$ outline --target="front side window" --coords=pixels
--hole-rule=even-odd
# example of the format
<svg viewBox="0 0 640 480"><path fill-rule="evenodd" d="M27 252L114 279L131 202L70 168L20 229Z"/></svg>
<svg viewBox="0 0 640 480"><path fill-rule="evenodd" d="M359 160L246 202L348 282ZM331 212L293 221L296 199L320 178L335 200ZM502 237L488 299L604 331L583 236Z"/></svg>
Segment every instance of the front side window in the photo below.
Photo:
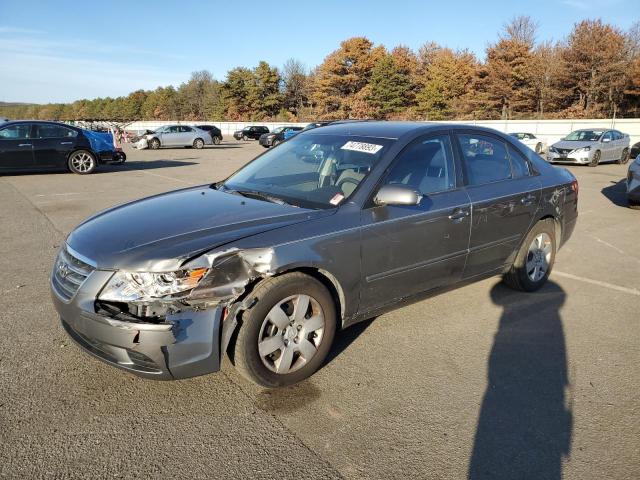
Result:
<svg viewBox="0 0 640 480"><path fill-rule="evenodd" d="M270 150L239 170L220 186L221 190L228 190L257 198L268 198L307 208L331 208L344 202L354 191L394 141L389 139L343 135L306 134L296 136L275 149Z"/></svg>
<svg viewBox="0 0 640 480"><path fill-rule="evenodd" d="M452 148L449 135L445 134L416 141L403 150L385 180L385 184L398 184L410 187L424 195L435 193L455 188L455 175Z"/></svg>
<svg viewBox="0 0 640 480"><path fill-rule="evenodd" d="M179 133L179 126L170 126L172 127L168 127L167 132L170 133Z"/></svg>
<svg viewBox="0 0 640 480"><path fill-rule="evenodd" d="M77 136L77 131L58 125L42 124L36 124L36 138L73 138Z"/></svg>
<svg viewBox="0 0 640 480"><path fill-rule="evenodd" d="M505 180L511 178L511 167L508 156L505 143L498 139L490 136L474 134L458 134L457 136L463 155L463 160L465 165L467 180L469 185L480 185Z"/></svg>
<svg viewBox="0 0 640 480"><path fill-rule="evenodd" d="M30 138L31 124L18 124L16 125L9 126L0 130L0 139L10 140L17 139L25 139Z"/></svg>

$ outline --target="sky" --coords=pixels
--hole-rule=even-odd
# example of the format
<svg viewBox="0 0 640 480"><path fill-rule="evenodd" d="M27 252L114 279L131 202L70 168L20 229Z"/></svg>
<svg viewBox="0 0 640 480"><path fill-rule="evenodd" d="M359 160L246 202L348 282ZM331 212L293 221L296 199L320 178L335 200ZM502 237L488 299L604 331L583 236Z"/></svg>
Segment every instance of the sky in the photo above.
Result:
<svg viewBox="0 0 640 480"><path fill-rule="evenodd" d="M640 0L439 0L387 0L243 1L220 0L132 1L0 0L0 101L45 103L71 101L83 98L127 95L131 91L169 85L179 86L196 70L210 70L217 79L223 80L228 70L237 66L254 67L261 59L280 67L289 58L296 58L310 68L317 65L346 38L362 35L389 48L404 44L416 50L430 40L455 49L467 48L482 58L488 44L495 41L503 25L516 15L529 15L540 23L538 40L562 40L572 29L574 23L587 18L599 18L624 30L640 18Z"/></svg>

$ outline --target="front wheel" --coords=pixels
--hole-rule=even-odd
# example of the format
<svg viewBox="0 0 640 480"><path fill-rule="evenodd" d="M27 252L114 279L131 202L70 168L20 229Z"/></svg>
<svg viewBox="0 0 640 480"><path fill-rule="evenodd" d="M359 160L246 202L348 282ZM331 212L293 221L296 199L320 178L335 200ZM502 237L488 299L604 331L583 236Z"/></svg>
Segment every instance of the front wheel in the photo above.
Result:
<svg viewBox="0 0 640 480"><path fill-rule="evenodd" d="M204 142L202 139L198 138L196 139L195 139L193 143L193 147L197 149L202 149L204 146Z"/></svg>
<svg viewBox="0 0 640 480"><path fill-rule="evenodd" d="M276 139L276 140L273 141L272 146L272 147L276 147L280 142L280 141Z"/></svg>
<svg viewBox="0 0 640 480"><path fill-rule="evenodd" d="M96 160L93 154L88 151L84 150L79 150L72 153L68 160L68 166L70 171L74 173L83 175L92 173L95 171L97 164Z"/></svg>
<svg viewBox="0 0 640 480"><path fill-rule="evenodd" d="M543 148L542 143L538 143L535 148L535 153L540 154L542 153Z"/></svg>
<svg viewBox="0 0 640 480"><path fill-rule="evenodd" d="M243 141L248 141L249 139L249 137L245 135L243 135L242 138Z"/></svg>
<svg viewBox="0 0 640 480"><path fill-rule="evenodd" d="M599 163L601 157L601 153L598 149L594 154L590 163L589 164L590 167L596 167Z"/></svg>
<svg viewBox="0 0 640 480"><path fill-rule="evenodd" d="M625 164L628 162L629 158L629 149L625 148L622 153L621 157L618 161L617 163L621 164Z"/></svg>
<svg viewBox="0 0 640 480"><path fill-rule="evenodd" d="M230 354L233 364L244 377L262 386L271 388L289 385L302 381L314 373L322 364L328 353L334 338L336 327L336 307L330 292L317 280L303 273L295 272L271 278L261 282L251 294L256 300L251 308L243 312L239 329L235 342L231 347Z"/></svg>
<svg viewBox="0 0 640 480"><path fill-rule="evenodd" d="M161 145L159 140L157 138L153 138L149 143L148 145L150 149L156 150L160 148Z"/></svg>
<svg viewBox="0 0 640 480"><path fill-rule="evenodd" d="M555 227L554 220L546 219L540 221L530 230L520 248L512 266L504 277L505 283L513 289L530 292L538 290L545 284L551 272L555 259L556 248Z"/></svg>

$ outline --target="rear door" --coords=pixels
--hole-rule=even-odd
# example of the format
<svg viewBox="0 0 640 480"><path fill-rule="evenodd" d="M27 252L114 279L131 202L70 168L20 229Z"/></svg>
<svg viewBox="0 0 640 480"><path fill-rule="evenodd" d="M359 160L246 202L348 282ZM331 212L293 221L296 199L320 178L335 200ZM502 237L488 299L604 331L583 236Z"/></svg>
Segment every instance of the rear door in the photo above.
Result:
<svg viewBox="0 0 640 480"><path fill-rule="evenodd" d="M467 253L470 229L470 203L468 195L457 180L451 137L447 132L422 137L412 142L400 153L379 185L399 184L411 187L423 195L419 204L414 206L379 206L371 205L363 210L362 217L362 282L363 286L361 305L366 306L363 312L385 305L396 299L456 282L461 278Z"/></svg>
<svg viewBox="0 0 640 480"><path fill-rule="evenodd" d="M45 168L62 167L66 166L68 156L75 146L76 140L78 133L74 130L61 125L42 123L35 123L34 128L33 148L34 150L34 161L36 166Z"/></svg>
<svg viewBox="0 0 640 480"><path fill-rule="evenodd" d="M465 180L472 207L471 232L469 254L462 278L468 278L497 270L512 261L516 251L529 229L540 201L541 191L541 183L537 174L524 156L502 138L487 133L463 132L456 134L457 143L464 166Z"/></svg>
<svg viewBox="0 0 640 480"><path fill-rule="evenodd" d="M19 123L0 128L0 170L24 170L34 168L34 164L32 134L32 123Z"/></svg>
<svg viewBox="0 0 640 480"><path fill-rule="evenodd" d="M188 146L192 145L195 138L195 130L191 127L183 125L179 127L178 144L182 146Z"/></svg>

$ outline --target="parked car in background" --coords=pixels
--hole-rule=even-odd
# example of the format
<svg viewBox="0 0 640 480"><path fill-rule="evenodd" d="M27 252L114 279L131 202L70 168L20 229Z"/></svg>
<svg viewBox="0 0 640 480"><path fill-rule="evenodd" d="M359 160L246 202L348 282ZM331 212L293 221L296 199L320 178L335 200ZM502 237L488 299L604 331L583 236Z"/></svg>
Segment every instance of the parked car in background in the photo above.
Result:
<svg viewBox="0 0 640 480"><path fill-rule="evenodd" d="M33 170L42 170L65 169L78 174L92 174L101 163L123 163L126 159L125 153L116 147L111 134L95 132L56 122L34 121L11 121L0 125L0 172L4 173Z"/></svg>
<svg viewBox="0 0 640 480"><path fill-rule="evenodd" d="M510 133L511 136L517 139L530 148L538 154L540 154L546 151L547 145L546 141L542 140L531 133L519 132L514 133Z"/></svg>
<svg viewBox="0 0 640 480"><path fill-rule="evenodd" d="M306 131L317 128L323 126L330 125L328 124L334 123L331 121L327 121L323 122L314 122L310 123L304 127L302 131Z"/></svg>
<svg viewBox="0 0 640 480"><path fill-rule="evenodd" d="M191 147L200 149L207 145L213 145L213 139L209 132L200 129L196 127L184 125L167 125L156 129L153 133L144 135L150 149L158 149L162 147Z"/></svg>
<svg viewBox="0 0 640 480"><path fill-rule="evenodd" d="M62 244L51 274L52 298L67 334L86 351L109 364L147 378L173 380L218 371L225 351L241 374L266 388L294 384L313 374L324 363L337 330L371 318L398 305L462 284L501 274L508 285L516 290L535 291L546 283L558 251L572 235L577 218L578 187L575 177L564 168L555 168L513 138L491 129L460 125L394 122L352 122L304 132L259 156L223 181L170 192L105 210L80 224ZM526 342L526 328L517 334Z"/></svg>
<svg viewBox="0 0 640 480"><path fill-rule="evenodd" d="M296 135L302 131L304 127L293 126L295 127L288 127L283 133L284 140L287 140L292 137Z"/></svg>
<svg viewBox="0 0 640 480"><path fill-rule="evenodd" d="M629 149L630 140L629 135L623 133L616 130L606 129L584 129L574 131L560 141L555 143L548 149L547 158L548 162L586 164L593 167L597 166L600 162L616 162L622 164L628 163L630 148Z"/></svg>
<svg viewBox="0 0 640 480"><path fill-rule="evenodd" d="M266 148L273 146L275 146L279 143L287 139L287 133L293 133L290 136L294 135L302 130L302 127L290 126L276 127L272 132L262 134L259 138L259 144Z"/></svg>
<svg viewBox="0 0 640 480"><path fill-rule="evenodd" d="M638 155L629 167L626 182L626 193L628 202L630 207L636 209L640 209L640 153Z"/></svg>
<svg viewBox="0 0 640 480"><path fill-rule="evenodd" d="M254 140L259 140L260 136L266 133L269 133L269 129L265 126L248 126L243 129L236 131L233 135L236 140L242 140L246 141L251 139Z"/></svg>
<svg viewBox="0 0 640 480"><path fill-rule="evenodd" d="M217 127L212 125L208 125L198 125L195 127L208 132L212 137L214 145L218 145L222 142L223 138L221 130Z"/></svg>

